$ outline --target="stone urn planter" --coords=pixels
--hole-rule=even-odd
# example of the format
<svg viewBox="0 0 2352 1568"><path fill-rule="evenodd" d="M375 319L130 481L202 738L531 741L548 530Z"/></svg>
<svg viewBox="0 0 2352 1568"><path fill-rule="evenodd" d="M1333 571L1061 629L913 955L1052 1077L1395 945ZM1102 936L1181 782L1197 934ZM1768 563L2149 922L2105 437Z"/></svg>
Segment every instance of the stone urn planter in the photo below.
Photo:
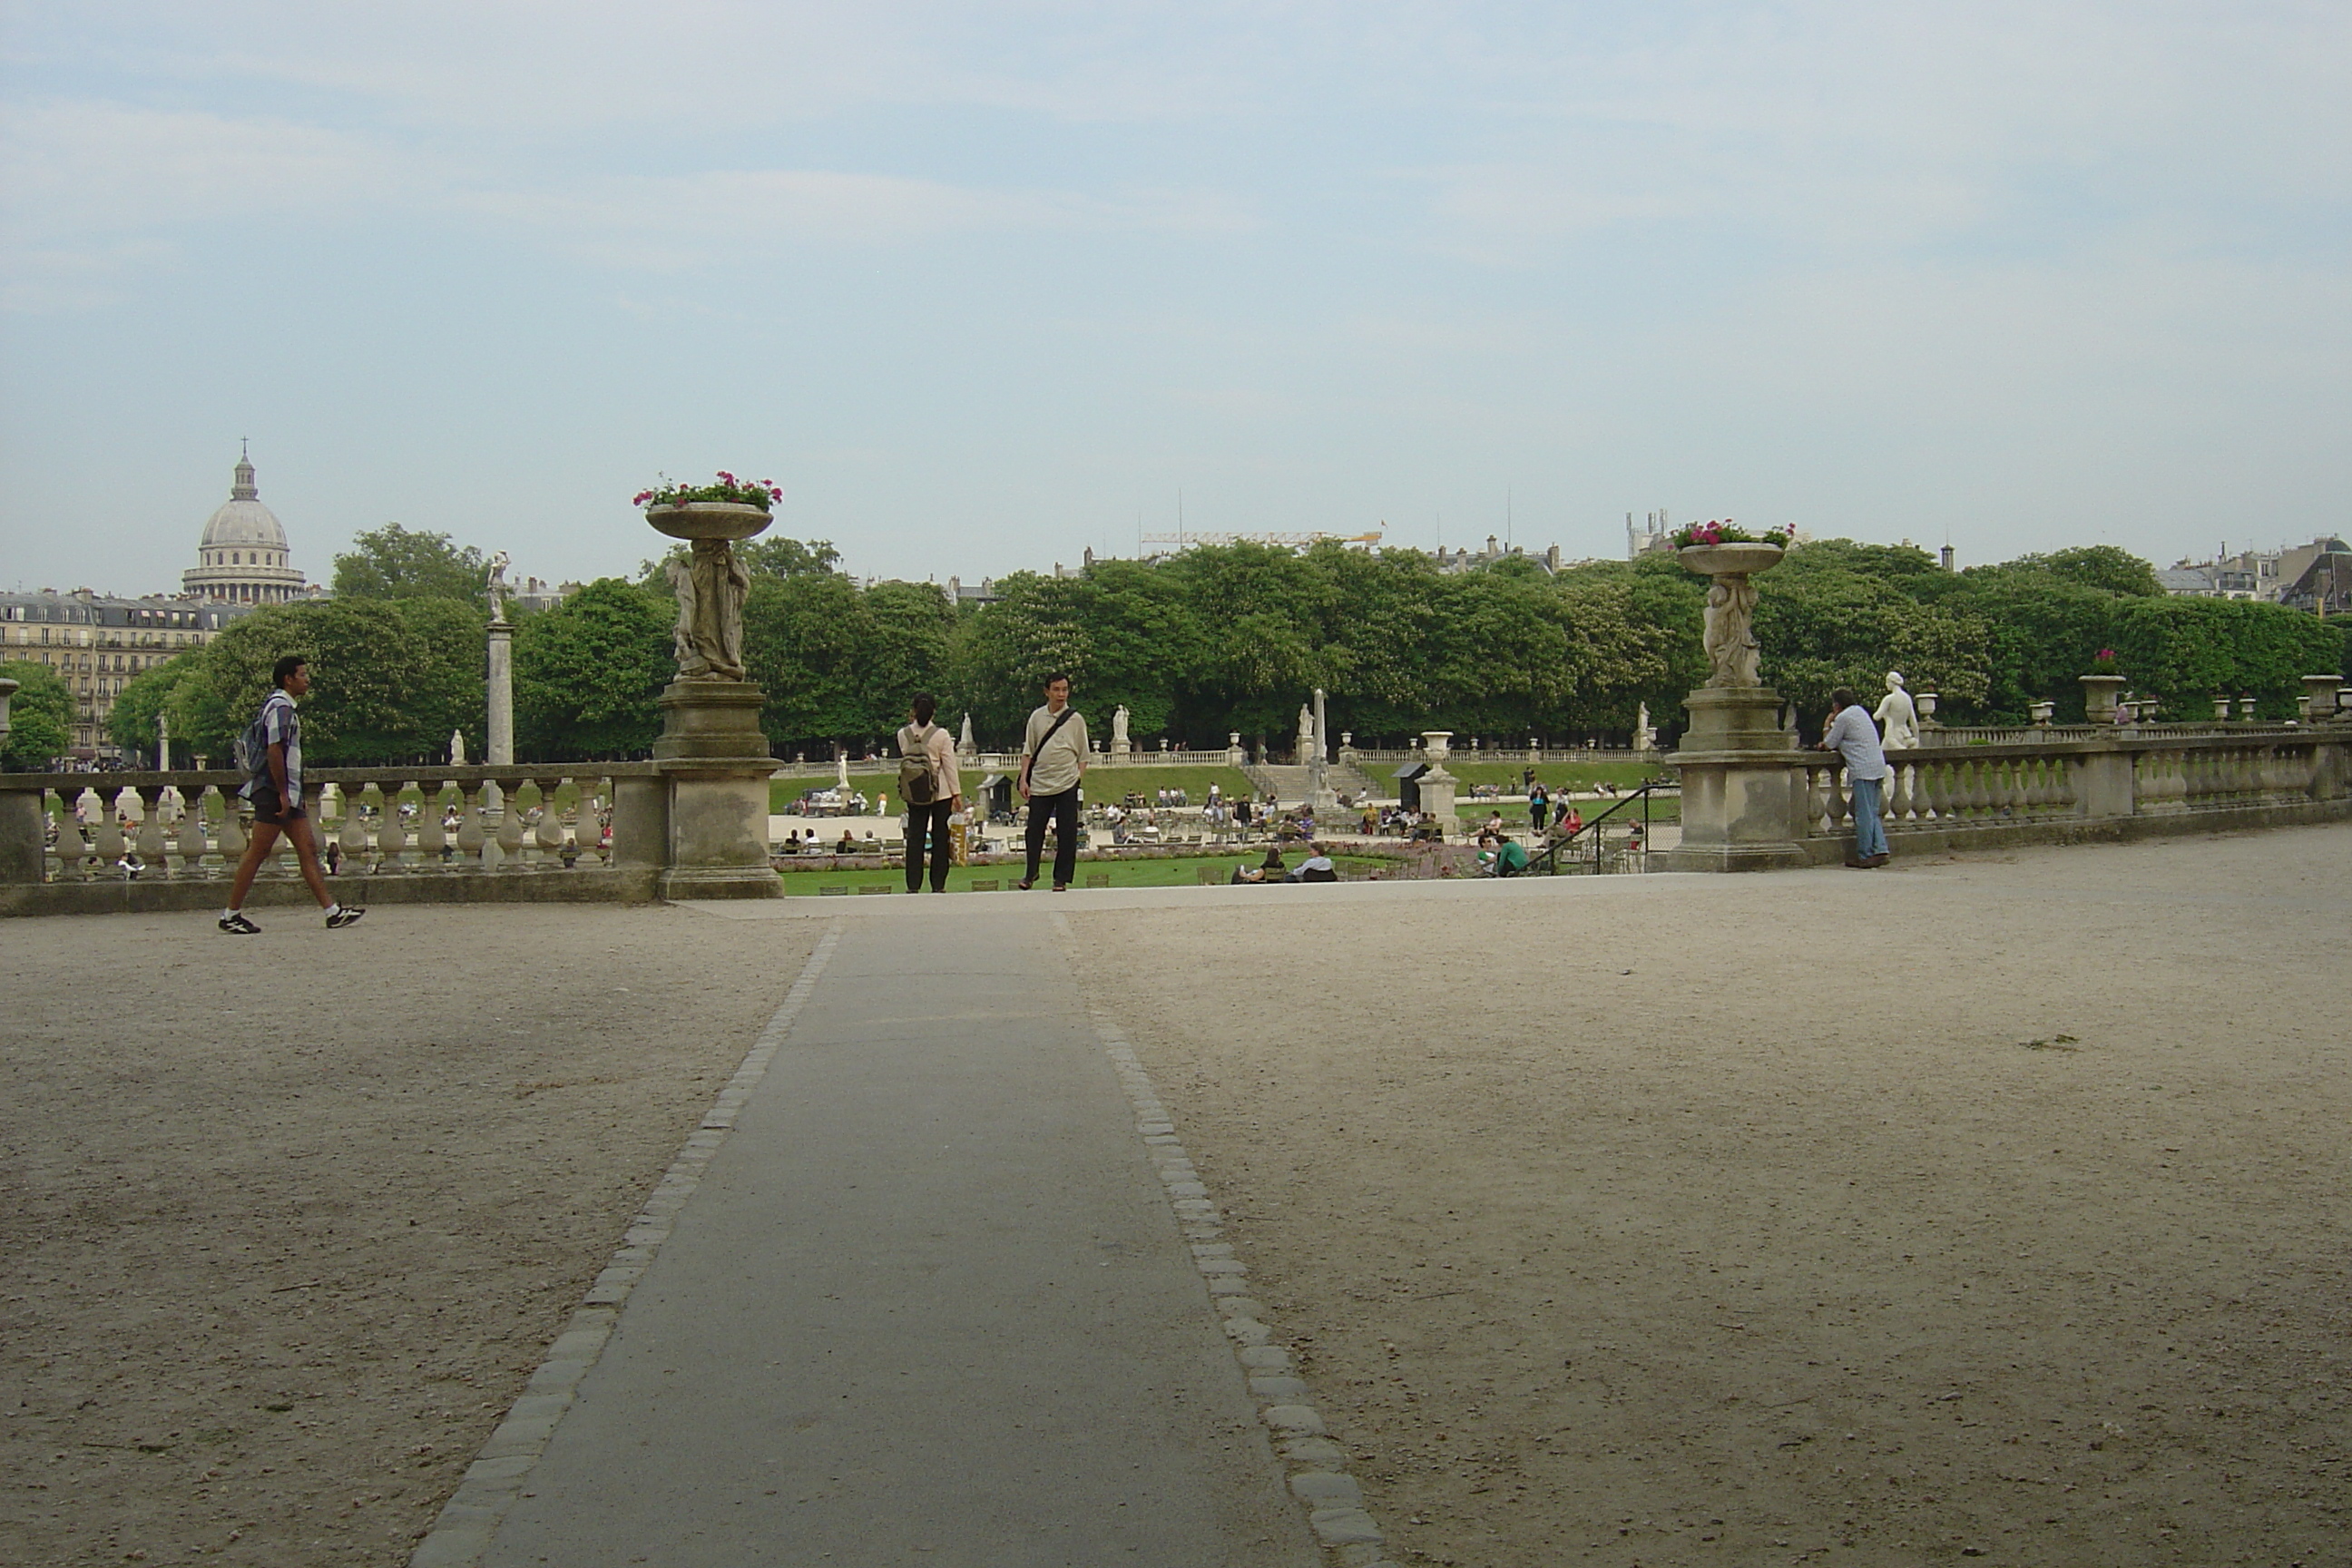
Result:
<svg viewBox="0 0 2352 1568"><path fill-rule="evenodd" d="M2118 698L2126 678L2117 675L2088 674L2079 678L2084 689L2086 721L2095 724L2116 724L2118 714Z"/></svg>
<svg viewBox="0 0 2352 1568"><path fill-rule="evenodd" d="M745 503L702 501L651 506L646 511L646 521L659 531L676 539L732 542L751 538L767 530L772 520L769 510Z"/></svg>
<svg viewBox="0 0 2352 1568"><path fill-rule="evenodd" d="M1779 564L1785 552L1781 546L1761 542L1732 542L1685 546L1677 551L1677 559L1685 569L1713 580L1706 603L1704 641L1711 664L1708 688L1760 688L1759 649L1751 626L1757 594L1750 576Z"/></svg>

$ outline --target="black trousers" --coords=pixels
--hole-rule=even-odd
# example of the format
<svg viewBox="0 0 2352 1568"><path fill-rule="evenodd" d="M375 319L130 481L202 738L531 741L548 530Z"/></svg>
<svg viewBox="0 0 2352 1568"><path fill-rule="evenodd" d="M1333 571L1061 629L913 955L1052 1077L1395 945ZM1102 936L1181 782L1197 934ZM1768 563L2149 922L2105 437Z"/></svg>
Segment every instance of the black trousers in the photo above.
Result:
<svg viewBox="0 0 2352 1568"><path fill-rule="evenodd" d="M1077 785L1074 785L1055 795L1031 795L1026 828L1026 880L1033 882L1037 879L1048 821L1057 825L1057 840L1053 879L1057 886L1074 882L1080 836Z"/></svg>
<svg viewBox="0 0 2352 1568"><path fill-rule="evenodd" d="M920 891L924 879L927 838L929 844L930 889L943 893L952 858L951 830L949 820L951 814L951 802L944 800L908 807L905 868L907 890L910 893Z"/></svg>

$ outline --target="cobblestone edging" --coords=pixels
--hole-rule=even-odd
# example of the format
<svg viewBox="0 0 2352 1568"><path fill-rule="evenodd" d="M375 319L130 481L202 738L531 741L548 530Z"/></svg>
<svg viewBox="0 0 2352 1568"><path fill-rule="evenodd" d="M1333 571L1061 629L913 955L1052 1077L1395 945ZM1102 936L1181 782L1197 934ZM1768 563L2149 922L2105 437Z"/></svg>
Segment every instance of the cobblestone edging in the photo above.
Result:
<svg viewBox="0 0 2352 1568"><path fill-rule="evenodd" d="M1382 1552L1382 1534L1365 1508L1359 1481L1347 1473L1347 1452L1328 1437L1310 1391L1268 1322L1265 1308L1247 1294L1247 1269L1224 1237L1223 1220L1177 1134L1171 1117L1117 1022L1098 1009L1088 1014L1136 1115L1137 1126L1246 1380L1248 1389L1286 1466L1288 1492L1306 1509L1316 1538L1346 1568L1397 1568ZM1066 918L1057 913L1054 921L1066 939L1070 934Z"/></svg>
<svg viewBox="0 0 2352 1568"><path fill-rule="evenodd" d="M783 1000L629 1226L618 1248L506 1415L470 1465L459 1486L409 1559L409 1568L478 1568L496 1531L572 1401L580 1382L599 1357L636 1281L642 1278L775 1055L844 933L837 919L817 945Z"/></svg>

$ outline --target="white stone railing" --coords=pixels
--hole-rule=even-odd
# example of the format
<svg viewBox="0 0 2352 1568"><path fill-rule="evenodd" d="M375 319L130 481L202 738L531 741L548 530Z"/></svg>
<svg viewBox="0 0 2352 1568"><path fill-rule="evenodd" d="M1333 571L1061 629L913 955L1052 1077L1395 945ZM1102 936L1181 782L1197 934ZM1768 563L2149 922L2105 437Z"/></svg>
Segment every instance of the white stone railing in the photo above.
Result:
<svg viewBox="0 0 2352 1568"><path fill-rule="evenodd" d="M626 817L625 784L656 776L650 764L570 764L314 770L305 781L305 801L322 858L332 845L340 876L557 875L614 865L615 838L627 847L629 823L613 832L616 810ZM39 792L41 846L16 846L7 863L21 868L37 862L44 883L112 880L202 881L228 879L250 841L251 810L236 793L243 781L235 772L173 772L51 775L0 774L0 792ZM272 879L299 876L292 847L283 837L258 874ZM22 815L8 819L22 832Z"/></svg>
<svg viewBox="0 0 2352 1568"><path fill-rule="evenodd" d="M1931 746L1886 753L1892 773L1883 792L1882 813L1888 832L1960 832L2072 820L2193 814L2244 807L2284 806L2331 800L2352 793L2342 759L2352 732L2239 725L2204 734L2103 726L2097 739L1958 747ZM1815 839L1844 837L1852 832L1852 790L1841 761L1832 754L1803 756L1805 836Z"/></svg>

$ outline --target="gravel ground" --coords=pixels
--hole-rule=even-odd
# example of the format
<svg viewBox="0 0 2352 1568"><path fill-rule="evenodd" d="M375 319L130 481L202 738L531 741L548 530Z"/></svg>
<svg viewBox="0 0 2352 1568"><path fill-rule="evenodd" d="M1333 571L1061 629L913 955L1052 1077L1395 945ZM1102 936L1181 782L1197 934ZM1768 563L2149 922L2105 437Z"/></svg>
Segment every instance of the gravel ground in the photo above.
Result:
<svg viewBox="0 0 2352 1568"><path fill-rule="evenodd" d="M266 1565L400 1564L605 1259L640 1203L795 977L822 928L805 921L723 927L678 909L383 908L351 931L326 933L312 916L265 910L262 937L224 937L206 915L21 920L0 925L0 1166L11 1201L0 1207L0 1561L11 1564L209 1562Z"/></svg>
<svg viewBox="0 0 2352 1568"><path fill-rule="evenodd" d="M1297 1346L1401 1562L1483 1565L1765 1563L2314 1564L2350 1562L2345 1169L2352 1151L2346 948L2352 826L1748 877L1623 879L1498 900L1484 921L1453 900L1213 910L1070 909L1089 995L1120 1018L1155 1076L1278 1320L1312 1336Z"/></svg>

